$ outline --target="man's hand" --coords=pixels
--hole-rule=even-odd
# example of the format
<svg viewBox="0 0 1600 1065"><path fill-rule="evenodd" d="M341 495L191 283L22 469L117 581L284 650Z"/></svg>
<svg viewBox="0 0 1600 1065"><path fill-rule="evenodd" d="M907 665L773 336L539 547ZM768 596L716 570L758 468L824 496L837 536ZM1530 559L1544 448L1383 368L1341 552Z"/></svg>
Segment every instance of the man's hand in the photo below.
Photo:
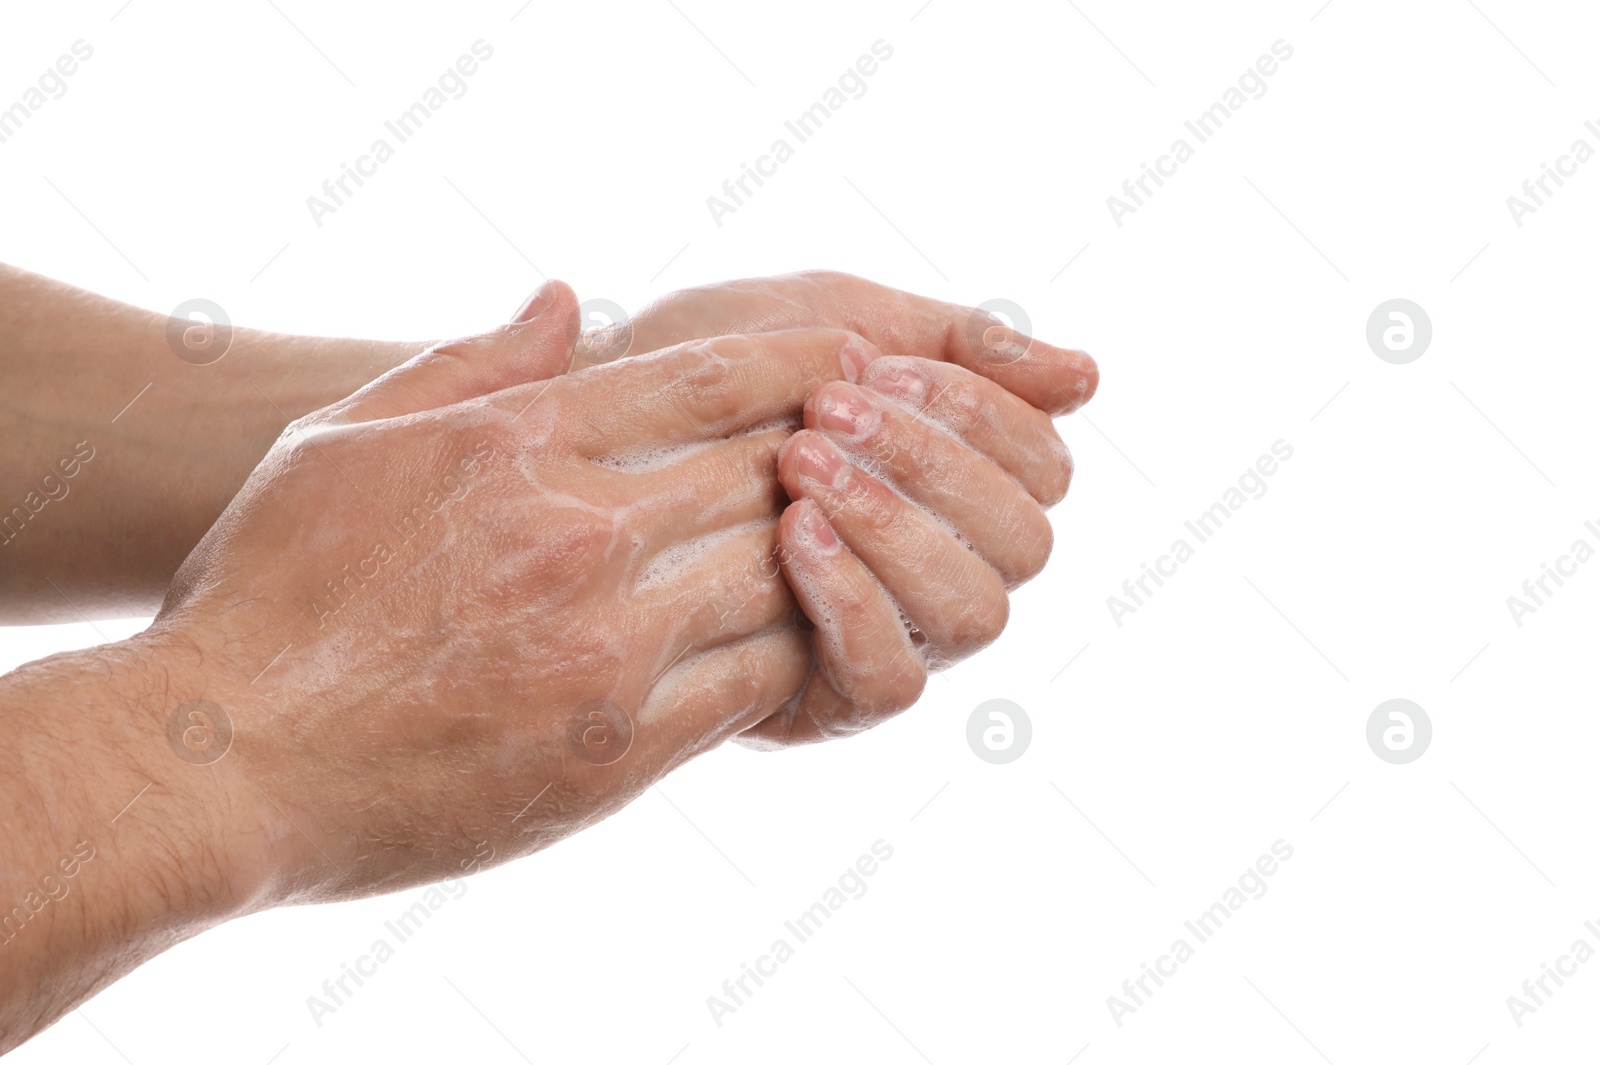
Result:
<svg viewBox="0 0 1600 1065"><path fill-rule="evenodd" d="M0 469L0 557L0 625L152 613L182 562L290 420L336 401L410 358L427 344L287 336L234 327L215 351L181 357L169 346L174 320L0 264L0 434L7 440L7 461ZM807 327L848 329L865 337L886 354L949 362L991 380L1043 411L1065 414L1092 396L1098 373L1088 356L1020 336L968 308L913 296L841 273L811 272L772 278L727 282L677 292L655 301L622 327L583 336L574 369L699 338Z"/></svg>
<svg viewBox="0 0 1600 1065"><path fill-rule="evenodd" d="M1050 535L1039 508L1065 491L1071 465L1046 416L961 361L990 349L948 343L935 360L891 355L844 329L797 329L695 340L569 375L577 329L575 297L562 285L546 286L509 327L434 347L340 402L293 422L179 571L155 625L132 640L31 665L0 680L0 712L12 727L14 760L0 780L0 797L13 812L0 863L54 877L0 935L0 1050L21 1040L140 962L212 924L278 903L360 895L447 876L526 853L607 816L678 764L736 735L755 746L807 742L864 728L914 701L930 667L961 658L994 637L1005 619L1005 591L1042 566ZM1058 368L1082 365L1073 354L1041 347ZM76 895L49 887L91 869ZM811 625L798 626L793 584Z"/></svg>
<svg viewBox="0 0 1600 1065"><path fill-rule="evenodd" d="M787 743L858 728L913 701L927 665L893 608L900 602L937 662L956 659L995 638L1005 617L1005 586L1037 571L1048 548L1048 526L1026 489L956 437L917 420L903 365L846 330L794 330L699 340L544 381L570 358L576 298L553 283L520 322L482 338L441 345L340 403L294 423L180 570L149 636L176 664L173 698L214 703L232 724L232 748L216 775L249 831L220 843L224 864L255 870L288 899L320 899L386 890L451 874L486 845L501 861L535 849L608 815L685 760L771 718L762 740ZM809 395L818 418L852 403L882 419L851 436L907 451L882 455L882 473L927 503L958 502L951 530L833 452L831 475L807 465L834 447L822 431L791 438L788 424ZM950 409L1020 401L957 367L937 366ZM813 675L810 643L777 566L800 586L826 665ZM798 505L775 557L775 519L788 502L776 485L780 449ZM1037 411L1017 447L1065 455ZM816 518L825 511L852 550L830 543ZM1066 471L1057 463L1041 492L1063 489ZM876 382L893 401L850 382ZM918 478L923 459L939 476Z"/></svg>
<svg viewBox="0 0 1600 1065"><path fill-rule="evenodd" d="M917 296L836 271L809 271L801 273L718 283L677 291L650 303L629 321L586 333L580 341L575 369L701 337L805 327L844 328L865 337L888 356L910 356L953 363L988 379L1053 417L1070 413L1091 399L1098 385L1098 367L1085 352L1060 348L1014 332L997 318L974 309Z"/></svg>
<svg viewBox="0 0 1600 1065"><path fill-rule="evenodd" d="M785 575L815 629L817 665L802 699L745 733L740 741L757 747L812 742L869 728L914 703L926 673L963 659L997 638L1008 617L1007 591L1038 574L1048 558L1054 537L1044 510L1066 494L1073 465L1049 418L995 384L959 367L911 357L885 357L868 364L857 383L827 383L811 395L804 408L805 429L786 442L779 458L779 477L792 500L781 525L779 553Z"/></svg>
<svg viewBox="0 0 1600 1065"><path fill-rule="evenodd" d="M862 335L888 357L869 365L858 387L836 384L809 398L803 411L806 430L785 448L780 477L794 504L785 512L777 557L816 633L817 672L809 679L804 698L743 734L739 741L758 748L809 742L868 728L914 703L927 673L967 656L997 636L1007 617L1006 592L1038 573L1051 549L1051 530L1043 511L1066 495L1072 460L1049 420L1086 404L1098 386L1098 368L1087 354L1025 337L983 312L894 290L846 273L814 272L725 282L675 292L648 305L628 321L583 334L573 368L597 365L696 337L807 326L847 329Z"/></svg>

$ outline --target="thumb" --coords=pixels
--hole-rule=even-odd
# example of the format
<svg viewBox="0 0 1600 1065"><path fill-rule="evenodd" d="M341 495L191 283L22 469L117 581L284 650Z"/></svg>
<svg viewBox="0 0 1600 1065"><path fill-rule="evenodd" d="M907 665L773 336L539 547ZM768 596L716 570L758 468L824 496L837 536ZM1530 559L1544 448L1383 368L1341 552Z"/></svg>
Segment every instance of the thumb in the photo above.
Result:
<svg viewBox="0 0 1600 1065"><path fill-rule="evenodd" d="M355 422L391 418L453 404L516 385L542 380L565 373L569 369L579 331L576 295L567 283L551 280L542 285L518 310L512 321L487 333L439 343L373 381L327 412L341 420Z"/></svg>

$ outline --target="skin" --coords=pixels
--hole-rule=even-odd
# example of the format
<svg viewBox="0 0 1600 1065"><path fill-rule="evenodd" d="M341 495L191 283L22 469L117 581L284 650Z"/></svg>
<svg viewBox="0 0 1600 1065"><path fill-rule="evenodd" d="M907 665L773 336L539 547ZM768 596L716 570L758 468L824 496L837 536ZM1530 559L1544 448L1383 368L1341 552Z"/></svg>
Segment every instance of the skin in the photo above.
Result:
<svg viewBox="0 0 1600 1065"><path fill-rule="evenodd" d="M967 312L829 275L742 283L672 297L638 315L623 351L602 335L579 338L572 290L552 283L495 332L435 346L348 396L287 423L217 514L208 511L249 445L194 449L154 424L129 433L120 480L34 516L57 532L6 544L60 579L54 593L116 608L137 602L192 523L211 518L176 568L154 624L132 640L41 660L0 679L11 754L0 767L0 801L12 815L0 847L0 906L22 903L21 919L0 933L0 1050L14 1046L113 980L186 936L270 906L388 892L529 854L612 813L683 762L729 739L775 747L859 731L911 705L932 668L968 655L1000 632L1007 588L1038 572L1050 547L1041 507L1065 490L1071 463L1041 407L1062 411L1093 391L1092 363L1063 349L972 342ZM58 398L12 415L24 454L51 454L37 438L73 437L88 423ZM158 455L204 480L165 526L135 488L151 489ZM80 578L51 538L94 536L137 576ZM106 522L166 532L148 553L107 536ZM6 555L7 597L32 594ZM793 324L803 295L818 302L805 328ZM844 327L870 324L882 344Z"/></svg>
<svg viewBox="0 0 1600 1065"><path fill-rule="evenodd" d="M293 337L256 330L237 329L225 356L208 366L184 362L167 345L167 318L0 263L0 438L6 442L0 470L0 537L0 624L34 624L154 614L178 566L239 489L290 420L341 399L414 355L427 344ZM14 511L32 491L47 498L51 474L65 494L19 524ZM61 476L59 464L82 441L93 455L70 479Z"/></svg>
<svg viewBox="0 0 1600 1065"><path fill-rule="evenodd" d="M7 443L0 475L0 520L31 493L84 440L95 456L66 486L70 499L46 504L33 532L0 536L0 625L151 615L157 609L178 567L291 421L341 399L429 347L429 343L290 336L236 326L226 355L205 366L182 361L168 345L168 318L0 263L0 435ZM988 378L1034 407L1060 417L1092 397L1099 372L1088 355L1022 337L1028 354L1014 362L987 357L971 308L918 297L842 273L815 272L727 282L674 292L640 310L625 329L586 334L564 372L699 338L807 327L850 329L889 355L952 363ZM1002 329L993 348L1006 344Z"/></svg>

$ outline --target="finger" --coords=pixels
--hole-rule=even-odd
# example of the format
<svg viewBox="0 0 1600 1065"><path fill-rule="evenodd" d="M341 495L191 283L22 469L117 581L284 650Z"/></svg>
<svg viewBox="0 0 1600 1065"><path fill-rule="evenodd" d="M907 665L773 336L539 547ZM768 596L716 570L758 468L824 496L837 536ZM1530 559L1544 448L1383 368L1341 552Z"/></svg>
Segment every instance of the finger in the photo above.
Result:
<svg viewBox="0 0 1600 1065"><path fill-rule="evenodd" d="M666 549L737 526L778 516L789 500L776 480L776 455L792 430L776 429L701 443L664 465L643 468L609 463L603 464L628 473L623 489L629 497L636 529L651 550Z"/></svg>
<svg viewBox="0 0 1600 1065"><path fill-rule="evenodd" d="M780 626L684 659L655 682L640 708L637 721L642 731L657 741L654 745L677 764L717 745L798 700L812 667L809 635L792 626Z"/></svg>
<svg viewBox="0 0 1600 1065"><path fill-rule="evenodd" d="M373 381L327 411L335 420L364 421L396 417L452 404L517 385L550 378L567 370L578 329L575 294L564 282L548 281L523 305L512 322L482 335L442 342Z"/></svg>
<svg viewBox="0 0 1600 1065"><path fill-rule="evenodd" d="M893 484L906 498L944 519L977 554L997 570L1008 588L1032 578L1045 566L1054 536L1043 508L1021 485L995 464L939 428L860 386L836 382L825 385L810 396L803 411L806 428L820 431L871 473ZM1047 417L1034 410L1035 415L1049 425ZM989 388L999 389L990 382L980 382Z"/></svg>
<svg viewBox="0 0 1600 1065"><path fill-rule="evenodd" d="M549 384L539 402L545 406L545 416L560 424L563 437L581 453L595 458L657 451L663 446L718 438L798 414L806 396L823 381L855 378L878 352L854 334L832 329L807 329L696 340L647 355L584 370ZM509 390L495 402L519 412L545 385Z"/></svg>
<svg viewBox="0 0 1600 1065"><path fill-rule="evenodd" d="M910 639L896 607L866 567L840 541L819 507L808 499L788 507L780 523L780 556L785 577L814 629L817 665L794 712L773 715L742 735L740 741L752 745L792 745L839 737L868 729L910 707L922 693L927 679L926 664Z"/></svg>
<svg viewBox="0 0 1600 1065"><path fill-rule="evenodd" d="M789 585L783 578L777 551L778 522L773 520L730 529L683 544L650 558L633 585L633 599L646 615L673 618L668 638L669 652L677 658L736 640L795 617L797 606Z"/></svg>
<svg viewBox="0 0 1600 1065"><path fill-rule="evenodd" d="M913 295L840 272L816 271L777 277L729 282L676 292L650 304L627 323L629 351L651 351L701 337L805 327L835 327L856 332L887 354L956 363L995 382L1039 409L1058 416L1073 411L1091 399L1098 385L1098 368L1090 356L1015 333L994 317L967 307ZM589 357L615 358L615 329L580 340L577 365L589 365Z"/></svg>
<svg viewBox="0 0 1600 1065"><path fill-rule="evenodd" d="M792 498L815 500L840 538L880 581L926 641L925 650L937 666L957 661L993 641L1004 627L1009 605L1000 575L944 527L873 476L853 466L843 453L821 433L806 429L794 435L779 455L779 477Z"/></svg>
<svg viewBox="0 0 1600 1065"><path fill-rule="evenodd" d="M961 367L911 358L883 358L872 362L862 373L859 384L942 427L970 447L991 459L1014 478L1041 504L1051 507L1066 495L1073 470L1072 458L1048 416L997 385Z"/></svg>

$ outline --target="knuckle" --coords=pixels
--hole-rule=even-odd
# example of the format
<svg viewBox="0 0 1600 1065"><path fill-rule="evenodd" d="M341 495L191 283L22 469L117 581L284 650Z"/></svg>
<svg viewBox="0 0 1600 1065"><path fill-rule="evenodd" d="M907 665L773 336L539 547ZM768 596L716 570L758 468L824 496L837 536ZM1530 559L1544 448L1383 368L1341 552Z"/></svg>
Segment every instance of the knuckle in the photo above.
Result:
<svg viewBox="0 0 1600 1065"><path fill-rule="evenodd" d="M1031 513L1030 529L1031 535L1026 537L1023 558L1023 579L1030 579L1041 572L1047 563L1053 548L1054 533L1053 527L1042 510L1034 509Z"/></svg>
<svg viewBox="0 0 1600 1065"><path fill-rule="evenodd" d="M1074 471L1074 461L1068 448L1052 427L1046 446L1047 451L1042 464L1041 482L1037 487L1036 497L1041 504L1048 507L1060 502L1067 495Z"/></svg>
<svg viewBox="0 0 1600 1065"><path fill-rule="evenodd" d="M985 416L984 406L974 392L962 383L947 381L940 387L937 401L940 419L956 435L965 438L980 426Z"/></svg>
<svg viewBox="0 0 1600 1065"><path fill-rule="evenodd" d="M755 751L770 752L796 745L790 737L789 726L779 723L775 725L773 719L769 719L731 737L731 742L747 749Z"/></svg>
<svg viewBox="0 0 1600 1065"><path fill-rule="evenodd" d="M852 704L843 704L842 708L845 712L829 715L811 715L819 736L825 741L845 738L863 731L870 726L860 722Z"/></svg>
<svg viewBox="0 0 1600 1065"><path fill-rule="evenodd" d="M877 723L878 719L870 703L859 699L842 698L822 712L813 711L810 716L822 738L828 740L844 738L864 732Z"/></svg>
<svg viewBox="0 0 1600 1065"><path fill-rule="evenodd" d="M294 419L287 424L280 434L275 445L288 450L299 448L309 448L309 438L318 425L317 411Z"/></svg>
<svg viewBox="0 0 1600 1065"><path fill-rule="evenodd" d="M685 346L678 352L676 363L679 379L686 386L701 390L711 390L725 385L732 377L732 361L750 354L755 345L751 338L743 336L724 336Z"/></svg>
<svg viewBox="0 0 1600 1065"><path fill-rule="evenodd" d="M920 697L925 689L927 678L926 666L916 654L906 653L896 656L894 668L878 670L873 675L869 684L844 703L840 712L831 723L836 735L848 735L864 731L910 708Z"/></svg>
<svg viewBox="0 0 1600 1065"><path fill-rule="evenodd" d="M1009 589L1036 577L1046 565L1053 547L1054 531L1042 508L1030 501L1020 508L1020 524L1007 557L1003 575Z"/></svg>
<svg viewBox="0 0 1600 1065"><path fill-rule="evenodd" d="M826 589L832 621L830 626L842 634L849 634L857 647L864 643L870 646L882 640L885 635L894 636L895 632L888 629L889 619L885 612L883 594L876 587L848 584L842 587Z"/></svg>
<svg viewBox="0 0 1600 1065"><path fill-rule="evenodd" d="M743 406L739 388L741 376L736 367L738 358L751 352L751 343L743 337L723 337L707 343L694 345L681 351L674 366L677 374L667 396L689 417L701 425L716 425L736 416Z"/></svg>
<svg viewBox="0 0 1600 1065"><path fill-rule="evenodd" d="M900 667L886 678L879 693L877 710L881 716L885 717L900 713L914 705L924 692L928 677L926 666L919 656L908 654L901 656Z"/></svg>
<svg viewBox="0 0 1600 1065"><path fill-rule="evenodd" d="M770 665L761 649L756 646L746 646L738 652L736 675L729 680L726 695L726 705L736 709L732 717L742 717L762 704L767 694L766 678L770 670Z"/></svg>
<svg viewBox="0 0 1600 1065"><path fill-rule="evenodd" d="M956 636L958 647L963 653L970 654L994 642L1003 632L1009 616L1009 599L1001 589L980 597L976 605L970 611L964 612Z"/></svg>
<svg viewBox="0 0 1600 1065"><path fill-rule="evenodd" d="M277 468L285 472L299 469L317 461L335 447L340 435L332 431L338 423L328 421L319 415L323 412L313 412L290 422L280 434L271 449L273 462Z"/></svg>
<svg viewBox="0 0 1600 1065"><path fill-rule="evenodd" d="M610 524L591 512L574 508L541 512L527 526L521 538L527 549L511 556L519 559L518 572L507 574L507 592L514 594L519 590L535 593L545 603L566 601L582 593L605 564L605 556L617 532Z"/></svg>
<svg viewBox="0 0 1600 1065"><path fill-rule="evenodd" d="M890 460L903 451L907 457L899 465L908 469L919 468L928 476L936 478L948 477L950 473L948 467L951 454L948 438L932 425L920 418L898 420L892 430L884 433Z"/></svg>
<svg viewBox="0 0 1600 1065"><path fill-rule="evenodd" d="M854 521L866 535L887 543L900 528L902 517L894 498L869 475L852 467L849 479L845 486L843 508L850 513Z"/></svg>

